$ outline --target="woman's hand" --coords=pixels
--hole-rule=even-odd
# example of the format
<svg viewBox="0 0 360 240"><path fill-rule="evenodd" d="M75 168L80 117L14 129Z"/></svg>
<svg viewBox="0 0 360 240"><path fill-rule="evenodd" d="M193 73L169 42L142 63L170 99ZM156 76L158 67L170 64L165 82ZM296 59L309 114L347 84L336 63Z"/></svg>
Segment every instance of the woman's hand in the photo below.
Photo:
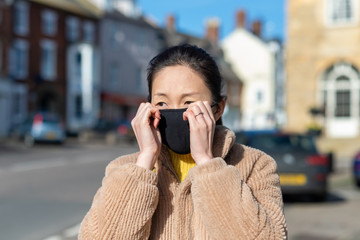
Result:
<svg viewBox="0 0 360 240"><path fill-rule="evenodd" d="M133 129L139 146L140 152L136 164L139 166L152 170L154 166L155 162L158 157L160 153L161 145L161 136L158 127L160 120L161 116L159 110L149 103L141 103L135 116L131 123Z"/></svg>
<svg viewBox="0 0 360 240"><path fill-rule="evenodd" d="M184 120L188 120L190 128L190 144L191 154L197 165L200 165L212 159L213 157L212 150L213 140L215 129L215 121L213 113L209 102L200 101L190 104L188 109L183 115Z"/></svg>

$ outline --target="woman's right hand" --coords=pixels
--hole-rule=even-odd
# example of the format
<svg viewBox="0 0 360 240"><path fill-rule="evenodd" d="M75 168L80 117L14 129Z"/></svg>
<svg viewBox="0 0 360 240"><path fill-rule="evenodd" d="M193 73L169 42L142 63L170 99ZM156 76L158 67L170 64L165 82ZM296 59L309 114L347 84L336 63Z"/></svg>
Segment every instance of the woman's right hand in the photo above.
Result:
<svg viewBox="0 0 360 240"><path fill-rule="evenodd" d="M139 146L140 152L136 164L141 167L148 168L146 169L152 170L154 166L155 162L158 157L160 153L161 145L161 136L158 127L161 117L159 109L155 107L149 103L141 103L135 116L131 123L134 132Z"/></svg>

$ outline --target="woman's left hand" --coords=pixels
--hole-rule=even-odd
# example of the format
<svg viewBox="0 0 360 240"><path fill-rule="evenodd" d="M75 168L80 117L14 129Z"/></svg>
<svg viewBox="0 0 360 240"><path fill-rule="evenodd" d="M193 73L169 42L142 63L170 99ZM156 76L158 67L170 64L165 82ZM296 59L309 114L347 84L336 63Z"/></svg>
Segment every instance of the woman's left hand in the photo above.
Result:
<svg viewBox="0 0 360 240"><path fill-rule="evenodd" d="M184 120L188 120L190 128L190 144L191 154L197 165L200 165L205 163L213 158L212 150L213 140L215 129L215 119L209 102L205 101L197 101L197 102L190 104L187 110L183 115Z"/></svg>

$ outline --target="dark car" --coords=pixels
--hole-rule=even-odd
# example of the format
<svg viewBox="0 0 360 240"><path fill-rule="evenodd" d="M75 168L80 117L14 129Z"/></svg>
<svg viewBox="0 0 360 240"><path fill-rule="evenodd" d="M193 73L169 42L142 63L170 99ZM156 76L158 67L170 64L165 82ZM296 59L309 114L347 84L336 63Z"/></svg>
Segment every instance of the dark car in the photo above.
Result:
<svg viewBox="0 0 360 240"><path fill-rule="evenodd" d="M320 201L325 199L327 194L327 179L329 172L329 160L327 155L320 154L316 147L313 136L303 135L299 134L283 133L272 131L264 132L247 132L237 133L237 141L248 146L261 150L273 157L277 163L281 186L283 194L306 194L312 196L314 200Z"/></svg>
<svg viewBox="0 0 360 240"><path fill-rule="evenodd" d="M63 123L58 115L53 113L39 112L28 116L25 121L20 124L16 125L13 130L12 135L20 139L22 139L27 146L32 146L36 142L54 142L62 144L65 141L66 135Z"/></svg>
<svg viewBox="0 0 360 240"><path fill-rule="evenodd" d="M355 183L359 188L360 186L360 152L356 154L353 160L353 171Z"/></svg>
<svg viewBox="0 0 360 240"><path fill-rule="evenodd" d="M130 122L125 120L117 121L110 121L100 117L94 127L90 129L85 130L80 133L80 140L85 142L91 140L97 139L98 140L104 141L108 144L112 145L122 141L126 141L132 143L135 141L135 135L132 129Z"/></svg>

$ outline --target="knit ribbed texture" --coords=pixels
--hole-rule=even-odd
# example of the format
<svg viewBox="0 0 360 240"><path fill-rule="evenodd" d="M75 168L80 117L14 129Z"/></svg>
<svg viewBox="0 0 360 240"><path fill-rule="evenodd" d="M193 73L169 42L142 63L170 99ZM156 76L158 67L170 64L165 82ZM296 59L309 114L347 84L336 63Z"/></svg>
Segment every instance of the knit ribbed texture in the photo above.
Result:
<svg viewBox="0 0 360 240"><path fill-rule="evenodd" d="M112 239L158 239L162 240L197 239L262 239L266 240L287 239L287 230L284 215L282 198L279 178L275 161L263 152L234 143L234 133L219 125L215 132L213 153L215 158L204 164L193 167L189 172L189 176L179 183L175 175L175 171L170 159L171 153L164 149L155 165L156 173L139 167L134 164L138 155L136 154L121 157L110 163L106 170L106 174L101 187L95 196L91 208L80 225L79 240Z"/></svg>
<svg viewBox="0 0 360 240"><path fill-rule="evenodd" d="M170 154L172 163L176 174L180 182L181 182L187 177L189 170L195 166L197 165L191 155L191 153L187 154L178 154L169 149Z"/></svg>

